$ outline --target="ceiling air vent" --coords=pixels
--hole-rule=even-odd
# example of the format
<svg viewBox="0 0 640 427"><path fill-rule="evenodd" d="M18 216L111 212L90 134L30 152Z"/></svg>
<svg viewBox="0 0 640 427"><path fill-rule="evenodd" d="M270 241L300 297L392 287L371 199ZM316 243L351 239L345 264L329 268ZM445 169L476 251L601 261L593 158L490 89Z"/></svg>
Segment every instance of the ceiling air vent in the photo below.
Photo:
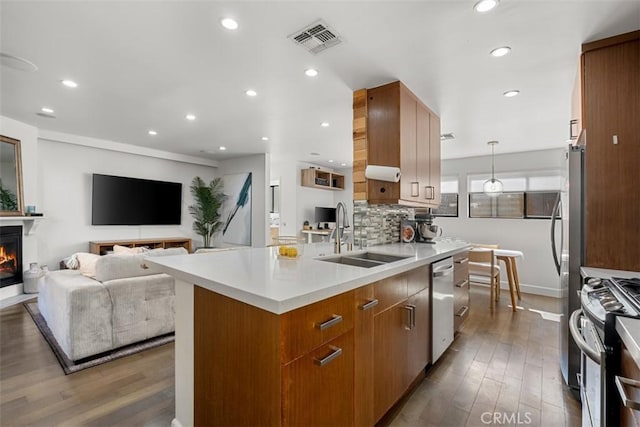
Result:
<svg viewBox="0 0 640 427"><path fill-rule="evenodd" d="M288 37L290 39L295 43L301 46L314 55L338 44L342 42L340 36L322 21L317 21L312 24L300 30L295 32Z"/></svg>
<svg viewBox="0 0 640 427"><path fill-rule="evenodd" d="M455 135L452 133L444 133L445 134L441 134L440 138L442 142L443 141L455 139Z"/></svg>

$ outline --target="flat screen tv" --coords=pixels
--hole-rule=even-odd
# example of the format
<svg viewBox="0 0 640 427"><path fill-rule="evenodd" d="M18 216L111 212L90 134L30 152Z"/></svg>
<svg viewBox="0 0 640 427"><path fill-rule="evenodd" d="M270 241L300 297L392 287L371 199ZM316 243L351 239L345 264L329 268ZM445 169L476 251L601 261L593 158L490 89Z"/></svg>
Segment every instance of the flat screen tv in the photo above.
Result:
<svg viewBox="0 0 640 427"><path fill-rule="evenodd" d="M181 225L182 183L177 183L97 174L93 174L92 183L92 225Z"/></svg>
<svg viewBox="0 0 640 427"><path fill-rule="evenodd" d="M323 223L336 222L336 208L322 207L315 207L315 221L319 223Z"/></svg>

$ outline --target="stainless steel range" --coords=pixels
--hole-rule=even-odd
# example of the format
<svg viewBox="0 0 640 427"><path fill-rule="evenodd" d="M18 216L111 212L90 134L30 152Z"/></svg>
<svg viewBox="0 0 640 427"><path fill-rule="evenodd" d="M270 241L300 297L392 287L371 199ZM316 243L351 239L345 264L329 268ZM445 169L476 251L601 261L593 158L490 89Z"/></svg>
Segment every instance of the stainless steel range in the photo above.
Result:
<svg viewBox="0 0 640 427"><path fill-rule="evenodd" d="M620 340L615 328L617 316L640 318L640 277L626 278L613 277L608 279L588 278L579 293L581 308L573 312L569 321L571 335L582 352L579 379L582 404L582 425L591 427L619 425L620 397L616 391L615 378L620 372Z"/></svg>

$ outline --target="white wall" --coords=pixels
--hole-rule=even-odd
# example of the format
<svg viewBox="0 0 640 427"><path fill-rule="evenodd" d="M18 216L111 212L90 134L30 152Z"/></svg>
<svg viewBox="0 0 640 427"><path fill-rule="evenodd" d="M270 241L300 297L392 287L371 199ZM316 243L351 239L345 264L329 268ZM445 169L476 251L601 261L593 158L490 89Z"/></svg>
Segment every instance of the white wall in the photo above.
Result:
<svg viewBox="0 0 640 427"><path fill-rule="evenodd" d="M306 219L315 227L315 206L335 207L339 201L343 202L348 210L349 219L353 217L353 181L351 168L339 169L331 169L321 165L324 170L333 170L338 173L345 175L345 191L336 191L306 187L301 187L301 171L311 166L319 167L319 165L300 161L286 156L271 155L271 180L280 180L280 235L294 236L299 234Z"/></svg>
<svg viewBox="0 0 640 427"><path fill-rule="evenodd" d="M193 203L189 188L192 179L198 175L207 182L217 175L216 169L212 167L91 147L40 139L38 144L39 154L38 166L40 178L40 190L42 210L47 218L38 229L39 247L39 260L54 270L62 258L76 252L89 250L89 241L98 240L151 238L160 237L188 237L194 239L194 247L200 244L200 238L192 229L192 218L188 212L188 206ZM180 226L91 226L91 189L93 173L176 182L182 183L182 222Z"/></svg>
<svg viewBox="0 0 640 427"><path fill-rule="evenodd" d="M499 244L501 248L519 250L524 253L524 260L518 261L518 270L522 291L532 293L560 297L560 292L558 278L552 256L550 242L550 219L514 219L468 218L467 174L490 172L491 162L490 156L442 160L442 176L457 175L459 182L459 218L436 218L435 223L443 227L443 236L460 238L476 243ZM495 156L495 167L496 173L516 172L526 170L560 169L562 149L499 155ZM501 285L506 288L506 281Z"/></svg>
<svg viewBox="0 0 640 427"><path fill-rule="evenodd" d="M269 215L267 201L269 196L270 176L270 159L268 153L229 159L219 162L219 175L252 172L252 224L251 237L252 247L263 247L270 241L269 220ZM221 240L223 238L218 234L214 243L217 246L224 246Z"/></svg>
<svg viewBox="0 0 640 427"><path fill-rule="evenodd" d="M38 157L38 129L28 125L0 115L0 134L21 141L21 149L24 205L36 205L39 212L41 205L37 189L38 181L37 165ZM23 269L28 266L30 262L39 262L38 243L42 238L37 234L28 236L23 234ZM22 293L22 284L4 287L0 289L0 299L11 297ZM18 220L2 220L2 225L24 225L22 221Z"/></svg>

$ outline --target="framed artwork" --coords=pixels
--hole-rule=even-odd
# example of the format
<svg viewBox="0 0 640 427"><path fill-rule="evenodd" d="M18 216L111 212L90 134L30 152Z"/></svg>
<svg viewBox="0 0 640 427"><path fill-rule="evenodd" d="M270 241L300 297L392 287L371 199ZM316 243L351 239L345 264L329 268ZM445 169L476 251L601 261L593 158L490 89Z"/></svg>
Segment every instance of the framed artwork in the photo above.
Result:
<svg viewBox="0 0 640 427"><path fill-rule="evenodd" d="M247 246L251 246L252 192L252 172L238 174L224 175L224 192L227 197L223 205L222 220L225 221L222 231L222 238L223 242L227 243Z"/></svg>

